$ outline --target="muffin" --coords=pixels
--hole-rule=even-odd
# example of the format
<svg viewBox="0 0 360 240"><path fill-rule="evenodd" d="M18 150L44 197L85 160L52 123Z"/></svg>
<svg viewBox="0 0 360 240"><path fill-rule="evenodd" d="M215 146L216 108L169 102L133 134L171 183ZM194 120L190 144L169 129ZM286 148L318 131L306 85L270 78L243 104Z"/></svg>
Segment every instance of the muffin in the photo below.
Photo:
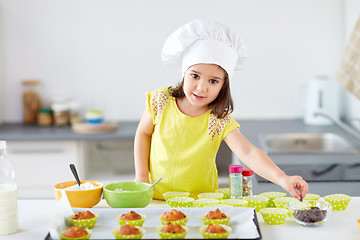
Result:
<svg viewBox="0 0 360 240"><path fill-rule="evenodd" d="M145 234L145 230L141 227L133 225L122 225L122 226L115 228L112 232L116 239L141 239L144 234Z"/></svg>
<svg viewBox="0 0 360 240"><path fill-rule="evenodd" d="M160 217L160 219L163 225L167 225L169 222L172 223L176 223L180 225L186 225L188 218L189 217L180 211L174 209L168 212L164 212Z"/></svg>
<svg viewBox="0 0 360 240"><path fill-rule="evenodd" d="M210 211L205 215L200 216L201 220L203 221L204 225L217 224L222 224L227 225L231 218L231 217L222 212L217 208L215 211Z"/></svg>
<svg viewBox="0 0 360 240"><path fill-rule="evenodd" d="M139 214L134 211L130 211L130 212L120 215L116 217L117 220L120 225L130 225L139 226L141 227L146 219L146 216L142 214Z"/></svg>
<svg viewBox="0 0 360 240"><path fill-rule="evenodd" d="M92 233L90 230L86 230L81 227L77 226L72 226L59 234L61 239L89 239Z"/></svg>
<svg viewBox="0 0 360 240"><path fill-rule="evenodd" d="M211 224L209 225L201 226L200 231L204 239L211 239L209 238L216 239L223 239L228 237L228 236L231 232L231 227L225 225L219 224Z"/></svg>
<svg viewBox="0 0 360 240"><path fill-rule="evenodd" d="M75 226L78 226L84 228L92 229L95 225L99 216L97 213L95 213L88 211L81 211L71 215L69 217L70 222Z"/></svg>
<svg viewBox="0 0 360 240"><path fill-rule="evenodd" d="M189 230L187 227L183 226L180 225L176 223L172 223L168 222L168 224L163 226L159 227L156 229L161 239L184 239Z"/></svg>

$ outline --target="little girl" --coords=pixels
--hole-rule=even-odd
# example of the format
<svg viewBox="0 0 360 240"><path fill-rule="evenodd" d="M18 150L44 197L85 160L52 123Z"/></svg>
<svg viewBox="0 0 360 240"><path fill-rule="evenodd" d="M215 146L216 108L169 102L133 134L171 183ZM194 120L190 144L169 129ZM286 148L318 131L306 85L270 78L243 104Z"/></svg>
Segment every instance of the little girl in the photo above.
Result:
<svg viewBox="0 0 360 240"><path fill-rule="evenodd" d="M164 177L154 188L154 198L163 199L162 193L169 191L189 191L194 198L201 192L214 192L218 187L218 178L216 164L216 154L223 139L240 160L259 175L280 186L297 199L305 197L309 185L299 176L288 176L262 151L250 143L239 131L240 126L230 114L233 110L233 103L230 92L229 82L234 71L241 68L246 58L246 49L238 34L220 23L200 20L195 20L179 28L166 40L162 52L162 60L166 66L182 66L183 80L175 87L162 88L147 94L146 109L143 114L136 133L134 154L136 175L134 181L148 182L152 183L161 177Z"/></svg>

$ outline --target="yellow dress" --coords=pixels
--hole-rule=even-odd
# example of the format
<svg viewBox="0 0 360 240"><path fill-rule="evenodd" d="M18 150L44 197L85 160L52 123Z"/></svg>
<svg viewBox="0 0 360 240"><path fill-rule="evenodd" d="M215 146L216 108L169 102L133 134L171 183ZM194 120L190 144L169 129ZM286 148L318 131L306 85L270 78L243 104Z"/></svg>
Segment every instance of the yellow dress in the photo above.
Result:
<svg viewBox="0 0 360 240"><path fill-rule="evenodd" d="M214 192L218 187L218 174L216 166L216 155L222 140L231 132L235 129L240 127L230 114L221 119L210 113L210 110L198 117L191 117L184 114L178 109L175 99L169 95L167 88L162 88L147 94L146 108L153 118L154 127L151 142L149 165L149 179L151 184L159 178L164 177L154 188L154 198L163 199L162 194L168 191L183 191L190 192L192 197L197 197L198 194L204 192Z"/></svg>

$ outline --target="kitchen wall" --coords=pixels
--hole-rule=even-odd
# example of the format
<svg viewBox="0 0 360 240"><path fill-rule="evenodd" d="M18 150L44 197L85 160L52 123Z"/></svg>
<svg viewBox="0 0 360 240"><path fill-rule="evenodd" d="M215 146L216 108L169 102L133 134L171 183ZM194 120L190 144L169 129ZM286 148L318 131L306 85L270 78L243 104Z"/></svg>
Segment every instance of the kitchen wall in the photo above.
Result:
<svg viewBox="0 0 360 240"><path fill-rule="evenodd" d="M180 71L164 69L160 57L162 45L168 35L181 25L196 18L214 19L229 25L240 33L248 49L248 60L243 70L234 74L231 84L235 107L234 116L239 119L254 118L290 118L302 116L303 110L293 99L300 85L319 73L334 76L343 53L346 38L344 22L348 0L271 0L258 0L254 1L240 0L219 1L215 0L186 0L178 1L156 0L152 1L144 0L121 1L117 0L0 0L0 76L0 122L22 122L21 91L21 80L35 78L42 80L42 97L48 104L55 98L64 96L80 102L84 108L101 107L109 120L138 120L144 109L144 93L160 87L174 84L180 80ZM341 92L341 88L333 78L331 83ZM341 103L346 97L346 93L342 93L341 98L335 100Z"/></svg>

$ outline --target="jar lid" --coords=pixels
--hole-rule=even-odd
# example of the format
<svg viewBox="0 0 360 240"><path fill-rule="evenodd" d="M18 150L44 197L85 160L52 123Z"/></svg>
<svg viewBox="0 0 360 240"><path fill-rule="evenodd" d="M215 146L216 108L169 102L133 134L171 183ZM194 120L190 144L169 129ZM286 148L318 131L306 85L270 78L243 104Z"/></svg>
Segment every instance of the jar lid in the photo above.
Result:
<svg viewBox="0 0 360 240"><path fill-rule="evenodd" d="M29 80L31 79L22 81L22 85L27 86L35 86L40 84L40 81L35 79Z"/></svg>
<svg viewBox="0 0 360 240"><path fill-rule="evenodd" d="M69 108L68 104L58 103L53 103L51 107L53 111L68 111L69 109Z"/></svg>
<svg viewBox="0 0 360 240"><path fill-rule="evenodd" d="M39 108L38 113L41 113L52 114L52 110L47 108L42 108L44 109L40 109Z"/></svg>
<svg viewBox="0 0 360 240"><path fill-rule="evenodd" d="M253 174L253 170L249 169L244 169L242 173L243 173L243 176L252 176Z"/></svg>
<svg viewBox="0 0 360 240"><path fill-rule="evenodd" d="M229 168L229 173L242 173L243 169L244 168L240 165L230 165Z"/></svg>

